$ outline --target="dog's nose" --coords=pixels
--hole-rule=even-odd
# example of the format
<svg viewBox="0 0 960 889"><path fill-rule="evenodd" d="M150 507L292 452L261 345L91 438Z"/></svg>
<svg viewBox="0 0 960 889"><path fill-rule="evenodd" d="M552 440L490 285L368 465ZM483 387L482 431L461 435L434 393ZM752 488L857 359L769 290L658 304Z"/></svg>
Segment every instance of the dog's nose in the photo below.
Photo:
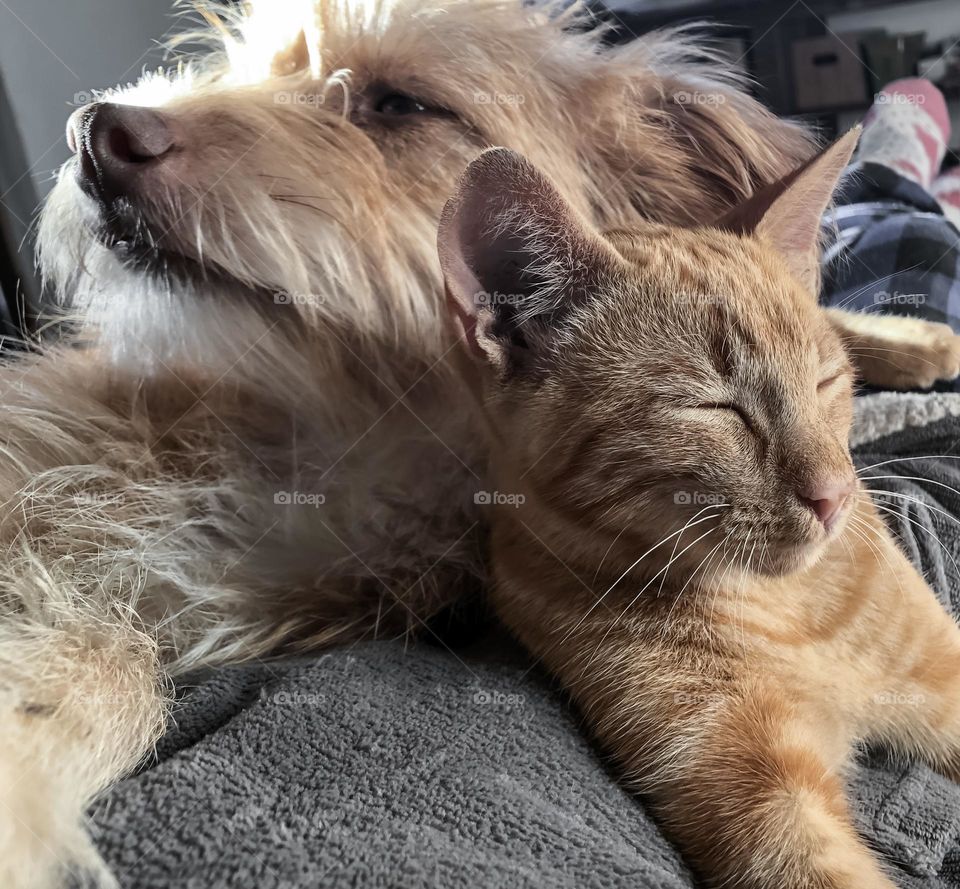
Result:
<svg viewBox="0 0 960 889"><path fill-rule="evenodd" d="M175 147L173 132L166 118L160 113L151 109L107 103L95 103L79 109L71 115L67 127L67 143L78 158L77 173L79 184L91 196L103 202L109 202L128 193L142 175Z"/></svg>
<svg viewBox="0 0 960 889"><path fill-rule="evenodd" d="M804 486L797 492L801 502L810 509L828 532L832 529L841 515L854 488L853 478L848 477L828 477Z"/></svg>

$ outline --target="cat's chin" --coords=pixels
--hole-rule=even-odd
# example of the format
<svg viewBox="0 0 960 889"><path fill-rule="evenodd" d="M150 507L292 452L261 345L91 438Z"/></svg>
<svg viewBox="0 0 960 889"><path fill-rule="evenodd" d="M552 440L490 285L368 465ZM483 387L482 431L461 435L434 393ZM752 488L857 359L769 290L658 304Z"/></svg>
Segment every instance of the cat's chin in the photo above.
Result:
<svg viewBox="0 0 960 889"><path fill-rule="evenodd" d="M778 578L800 573L812 567L823 555L827 548L827 540L804 543L765 554L764 558L755 566L755 573L761 576Z"/></svg>

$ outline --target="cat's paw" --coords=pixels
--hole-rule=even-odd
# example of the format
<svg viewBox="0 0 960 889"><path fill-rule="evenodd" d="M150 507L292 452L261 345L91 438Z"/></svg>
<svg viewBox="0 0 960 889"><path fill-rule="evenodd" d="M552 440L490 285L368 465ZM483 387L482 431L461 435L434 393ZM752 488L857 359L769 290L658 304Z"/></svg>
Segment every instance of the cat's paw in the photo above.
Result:
<svg viewBox="0 0 960 889"><path fill-rule="evenodd" d="M899 372L897 385L892 388L929 388L938 382L952 380L960 376L960 337L946 324L922 321L917 323L923 327L918 328L916 338L908 343L898 342L898 349L892 356Z"/></svg>
<svg viewBox="0 0 960 889"><path fill-rule="evenodd" d="M926 389L941 381L954 380L960 373L960 337L946 324L908 317L853 313L832 309L827 313L836 330L843 337L863 381L874 386L890 389Z"/></svg>

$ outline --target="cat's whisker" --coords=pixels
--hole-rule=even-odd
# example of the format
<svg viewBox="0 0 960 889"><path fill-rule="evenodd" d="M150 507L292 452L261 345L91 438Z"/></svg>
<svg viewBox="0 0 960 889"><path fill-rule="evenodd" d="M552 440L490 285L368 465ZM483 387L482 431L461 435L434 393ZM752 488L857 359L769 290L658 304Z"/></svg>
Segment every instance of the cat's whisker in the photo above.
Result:
<svg viewBox="0 0 960 889"><path fill-rule="evenodd" d="M710 509L719 509L727 504L712 504L702 508L681 528L664 538L635 560L614 582L601 597L599 601L612 591L615 587L649 555L660 546L676 536L681 536L688 529L711 519L719 518L719 513L705 516L701 519L693 521L704 512Z"/></svg>
<svg viewBox="0 0 960 889"><path fill-rule="evenodd" d="M913 360L921 361L935 368L939 366L936 362L921 357L912 351L896 349L887 349L875 346L871 346L867 349L860 349L848 345L847 350L853 357L864 356L872 357L888 363L896 367L900 367L900 363L877 353L882 352L902 356L906 355Z"/></svg>
<svg viewBox="0 0 960 889"><path fill-rule="evenodd" d="M849 555L853 557L853 551L851 543L846 534L839 536L839 541Z"/></svg>
<svg viewBox="0 0 960 889"><path fill-rule="evenodd" d="M661 546L676 536L682 535L689 528L711 519L719 518L719 513L705 516L695 521L706 510L715 508L724 504L712 504L701 509L681 528L667 536L651 547L641 556L587 609L576 624L565 634L563 638L549 647L548 652L563 644L575 633L594 610L617 585L632 570L645 558ZM654 575L651 581L656 579L658 575Z"/></svg>
<svg viewBox="0 0 960 889"><path fill-rule="evenodd" d="M739 553L743 544L742 540L737 542L732 558L725 558L719 567L720 571L720 580L713 584L709 590L710 598L710 617L705 622L706 628L709 632L713 633L713 615L717 599L729 574L731 567L739 557Z"/></svg>
<svg viewBox="0 0 960 889"><path fill-rule="evenodd" d="M633 606L640 597L661 574L666 575L672 565L686 552L717 529L718 525L708 529L705 533L689 544L676 555L672 555L668 562L655 574L645 584L633 597L624 609L612 621L598 643L596 651L601 650L604 642L614 626L618 625L625 615ZM586 667L590 667L590 661L588 661ZM716 516L710 516L709 518L716 518Z"/></svg>
<svg viewBox="0 0 960 889"><path fill-rule="evenodd" d="M682 533L674 540L674 545L667 564L667 570L673 562L676 556L678 547L682 538ZM662 574L660 584L655 597L659 598L663 591L669 571L669 569Z"/></svg>
<svg viewBox="0 0 960 889"><path fill-rule="evenodd" d="M725 537L721 557L714 568L714 571L707 586L708 589L714 589L718 583L717 576L722 571L727 571L729 563L728 552L732 541L729 537Z"/></svg>
<svg viewBox="0 0 960 889"><path fill-rule="evenodd" d="M629 526L625 526L615 537L606 550L603 555L591 582L591 586L595 584L606 560L613 548L622 536L629 528ZM609 509L603 515L605 516Z"/></svg>
<svg viewBox="0 0 960 889"><path fill-rule="evenodd" d="M746 548L750 541L753 535L753 529L749 528L746 536L740 543L733 559L728 567L736 564L739 575L739 587L745 582L746 574L744 563L744 559L746 554ZM708 623L708 627L712 629L714 621L717 602L721 592L719 585L713 596Z"/></svg>
<svg viewBox="0 0 960 889"><path fill-rule="evenodd" d="M721 581L712 592L711 602L709 616L707 623L708 628L712 631L715 611L717 600L724 586L729 578L733 566L738 565L741 558L743 550L749 537L750 531L748 531L748 537L738 540L732 558L728 559L724 568L724 574Z"/></svg>
<svg viewBox="0 0 960 889"><path fill-rule="evenodd" d="M858 526L851 517L847 529L851 535L868 547L874 554L876 557L876 552L872 546L870 541L865 536L861 527Z"/></svg>
<svg viewBox="0 0 960 889"><path fill-rule="evenodd" d="M700 592L710 595L716 595L729 572L734 560L735 556L732 558L730 553L732 541L729 537L724 539L723 546L708 583L704 585ZM739 548L739 541L733 545Z"/></svg>
<svg viewBox="0 0 960 889"><path fill-rule="evenodd" d="M743 612L745 607L745 596L741 598L741 642L744 647L744 652L746 652L746 642L744 624L744 616ZM769 550L768 542L764 541L757 564L758 566L763 564L765 558Z"/></svg>
<svg viewBox="0 0 960 889"><path fill-rule="evenodd" d="M615 624L621 619L637 600L650 586L657 578L658 576L662 574L661 586L668 573L671 566L686 552L714 531L720 526L713 526L678 553L674 549L667 563L652 577L647 582L634 596L626 607L614 621Z"/></svg>
<svg viewBox="0 0 960 889"><path fill-rule="evenodd" d="M957 518L939 507L932 505L917 497L898 492L881 489L871 489L871 493L884 495L898 498L912 502L942 515L959 526L960 522Z"/></svg>
<svg viewBox="0 0 960 889"><path fill-rule="evenodd" d="M903 462L913 460L926 460L930 459L937 460L960 460L960 456L956 455L942 454L936 455L929 455L894 458L882 461L859 468L856 471L858 475L867 470L897 462Z"/></svg>
<svg viewBox="0 0 960 889"><path fill-rule="evenodd" d="M689 586L698 573L702 570L706 570L706 566L708 562L717 551L726 544L727 538L724 537L710 550L698 566L692 571L687 579L674 598L673 602L664 620L663 629L661 633L661 638L665 640L670 624L670 619L678 603Z"/></svg>
<svg viewBox="0 0 960 889"><path fill-rule="evenodd" d="M758 541L754 541L751 551L744 564L741 575L741 582L737 591L736 602L736 606L734 610L735 620L739 617L739 626L742 650L746 651L746 643L744 623L745 592L749 577L752 570L752 562Z"/></svg>
<svg viewBox="0 0 960 889"><path fill-rule="evenodd" d="M955 572L955 578L960 580L960 568L952 552L937 535L934 531L926 527L914 518L908 515L900 513L890 507L883 504L875 503L874 505L880 510L894 518L906 520L909 524L931 536L944 552L952 564Z"/></svg>
<svg viewBox="0 0 960 889"><path fill-rule="evenodd" d="M866 285L853 292L845 299L836 304L836 308L843 308L850 304L857 297L864 293L885 283L894 277L905 272L910 271L919 267L921 263L918 263L908 269L900 270L872 281ZM862 312L862 314L870 314L867 312Z"/></svg>
<svg viewBox="0 0 960 889"><path fill-rule="evenodd" d="M960 490L948 484L931 479L922 477L895 475L874 475L864 477L866 481L875 480L888 480L895 479L920 482L924 484L930 484L935 486L944 488L960 496Z"/></svg>
<svg viewBox="0 0 960 889"><path fill-rule="evenodd" d="M854 530L859 531L862 535L861 539L876 553L880 555L889 569L897 578L901 598L905 597L902 579L891 562L888 554L883 546L884 541L883 532L879 529L869 524L859 516L853 515L850 524ZM875 539L870 539L872 534Z"/></svg>

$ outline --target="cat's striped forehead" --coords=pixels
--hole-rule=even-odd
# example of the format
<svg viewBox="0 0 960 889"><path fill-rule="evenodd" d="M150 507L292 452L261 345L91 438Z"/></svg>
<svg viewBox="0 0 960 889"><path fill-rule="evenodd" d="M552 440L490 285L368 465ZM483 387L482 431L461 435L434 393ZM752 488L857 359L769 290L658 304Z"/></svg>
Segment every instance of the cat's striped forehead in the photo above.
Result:
<svg viewBox="0 0 960 889"><path fill-rule="evenodd" d="M726 364L734 347L785 350L814 347L825 326L814 295L792 277L777 253L757 239L732 235L715 229L682 229L653 227L646 230L611 234L610 241L628 264L618 288L623 296L606 302L600 310L609 324L662 329L664 336L685 337L687 342L707 347L714 365Z"/></svg>

